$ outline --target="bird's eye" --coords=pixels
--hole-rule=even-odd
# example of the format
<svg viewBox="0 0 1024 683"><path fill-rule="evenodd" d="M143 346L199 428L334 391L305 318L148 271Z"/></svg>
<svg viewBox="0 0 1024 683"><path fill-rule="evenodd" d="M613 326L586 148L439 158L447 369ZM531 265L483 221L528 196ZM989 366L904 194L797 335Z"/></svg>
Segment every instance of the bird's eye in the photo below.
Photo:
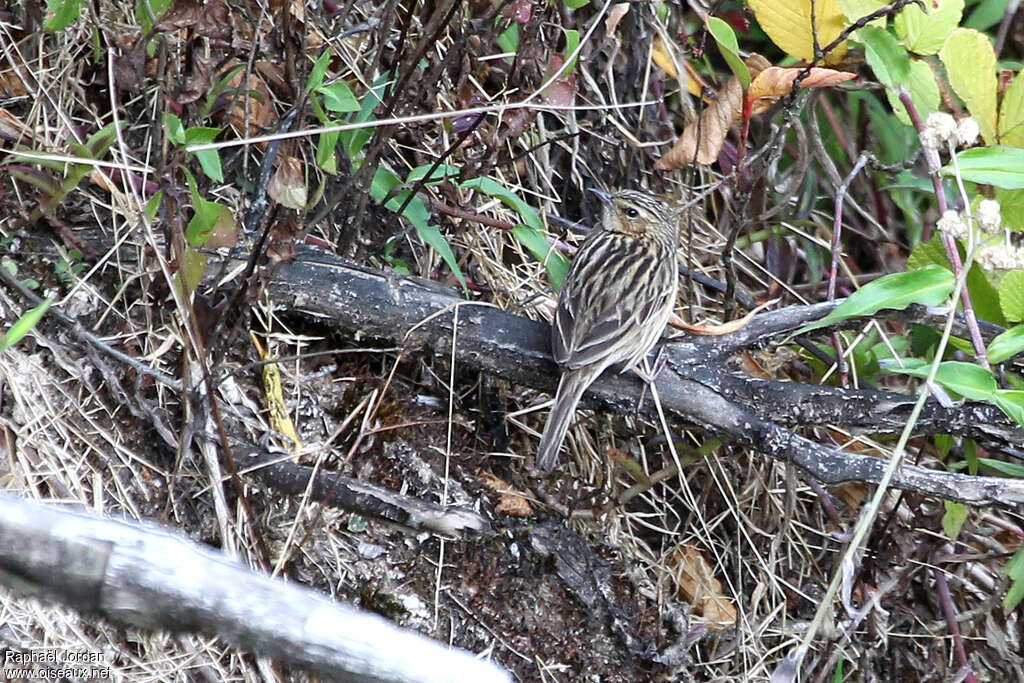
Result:
<svg viewBox="0 0 1024 683"><path fill-rule="evenodd" d="M625 213L628 218L634 219L639 216L639 212L634 208L631 207L626 209L624 213Z"/></svg>

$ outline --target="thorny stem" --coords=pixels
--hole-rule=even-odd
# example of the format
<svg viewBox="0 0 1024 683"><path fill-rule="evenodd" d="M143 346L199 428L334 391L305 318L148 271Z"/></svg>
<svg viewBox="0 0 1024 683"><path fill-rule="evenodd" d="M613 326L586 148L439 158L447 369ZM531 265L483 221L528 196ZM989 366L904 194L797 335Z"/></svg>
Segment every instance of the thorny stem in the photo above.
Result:
<svg viewBox="0 0 1024 683"><path fill-rule="evenodd" d="M977 360L984 368L989 368L985 344L981 334L967 287L963 287L960 292L961 302ZM932 182L937 201L939 216L943 215L948 209L948 203L939 173L940 163L937 151L926 147L925 156L928 167L928 174ZM946 255L950 262L955 276L959 277L963 266L955 238L941 231L941 238ZM899 93L899 99L904 105L918 134L922 132L924 125L908 91L901 86Z"/></svg>

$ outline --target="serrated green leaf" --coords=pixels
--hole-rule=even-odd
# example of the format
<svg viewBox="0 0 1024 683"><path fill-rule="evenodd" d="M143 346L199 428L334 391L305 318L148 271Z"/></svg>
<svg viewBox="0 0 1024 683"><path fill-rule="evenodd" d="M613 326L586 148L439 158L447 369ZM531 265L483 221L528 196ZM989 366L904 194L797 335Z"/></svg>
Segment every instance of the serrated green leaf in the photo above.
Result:
<svg viewBox="0 0 1024 683"><path fill-rule="evenodd" d="M927 15L916 5L908 5L894 18L894 29L907 49L918 54L927 55L937 53L950 34L958 25L963 12L964 0L929 0Z"/></svg>
<svg viewBox="0 0 1024 683"><path fill-rule="evenodd" d="M939 56L946 68L949 81L955 92L965 103L972 116L977 120L983 139L990 144L996 141L996 58L990 39L984 34L973 29L959 28L951 33L939 52Z"/></svg>
<svg viewBox="0 0 1024 683"><path fill-rule="evenodd" d="M950 539L955 540L958 536L967 517L968 509L966 505L954 501L944 500L945 511L942 521L943 531Z"/></svg>
<svg viewBox="0 0 1024 683"><path fill-rule="evenodd" d="M53 33L61 31L77 19L80 13L81 0L47 0L47 13L52 15L44 23L43 27L45 31Z"/></svg>
<svg viewBox="0 0 1024 683"><path fill-rule="evenodd" d="M347 84L342 81L338 81L330 85L318 87L316 91L324 96L324 105L328 110L339 113L359 111L361 107L359 102Z"/></svg>
<svg viewBox="0 0 1024 683"><path fill-rule="evenodd" d="M42 317L53 302L53 298L48 298L39 305L27 311L15 322L4 336L1 344L0 342L0 352L12 347L16 344L36 326Z"/></svg>
<svg viewBox="0 0 1024 683"><path fill-rule="evenodd" d="M852 24L864 17L874 12L887 4L884 0L839 0L839 7L848 24ZM875 27L883 29L886 27L887 18L883 16L870 22L867 26Z"/></svg>
<svg viewBox="0 0 1024 683"><path fill-rule="evenodd" d="M1005 190L998 187L995 191L995 197L1000 204L1003 226L1009 230L1019 232L1024 231L1024 190Z"/></svg>
<svg viewBox="0 0 1024 683"><path fill-rule="evenodd" d="M997 335L990 343L987 350L987 356L990 363L997 364L1002 362L1024 351L1024 325L1017 325Z"/></svg>
<svg viewBox="0 0 1024 683"><path fill-rule="evenodd" d="M708 17L706 23L708 30L714 38L719 48L720 52L734 74L739 80L744 91L749 89L751 81L749 70L739 55L739 49L735 34L730 26L722 19L715 17Z"/></svg>
<svg viewBox="0 0 1024 683"><path fill-rule="evenodd" d="M993 401L1007 416L1016 421L1020 425L1024 426L1024 390L997 390L993 396Z"/></svg>
<svg viewBox="0 0 1024 683"><path fill-rule="evenodd" d="M1014 322L1024 321L1024 270L1013 270L1006 273L1000 282L999 289L999 301L1000 307L1007 321Z"/></svg>
<svg viewBox="0 0 1024 683"><path fill-rule="evenodd" d="M997 123L999 140L1000 144L1016 147L1024 147L1024 69L1018 72L1013 81L1004 93L1000 107L999 117Z"/></svg>
<svg viewBox="0 0 1024 683"><path fill-rule="evenodd" d="M957 154L958 167L961 175L965 180L1011 190L1024 189L1024 149L1004 146L973 147ZM956 173L951 162L941 169L943 175L952 176Z"/></svg>
<svg viewBox="0 0 1024 683"><path fill-rule="evenodd" d="M879 81L890 88L895 88L909 80L910 70L910 60L906 51L888 31L870 26L868 26L857 31L857 38L865 45L865 57Z"/></svg>
<svg viewBox="0 0 1024 683"><path fill-rule="evenodd" d="M923 120L939 109L940 95L934 73L928 63L923 60L911 60L910 65L909 77L903 85L910 94L912 102ZM886 88L886 94L887 98L898 120L906 125L911 125L911 120L898 96L898 90L894 88Z"/></svg>
<svg viewBox="0 0 1024 683"><path fill-rule="evenodd" d="M828 315L816 322L801 328L796 334L804 334L809 331L830 325L849 318L872 315L882 309L894 309L901 310L911 303L918 303L926 305L937 305L946 301L954 286L954 277L950 271L937 265L929 265L913 271L886 275L866 285L849 297Z"/></svg>

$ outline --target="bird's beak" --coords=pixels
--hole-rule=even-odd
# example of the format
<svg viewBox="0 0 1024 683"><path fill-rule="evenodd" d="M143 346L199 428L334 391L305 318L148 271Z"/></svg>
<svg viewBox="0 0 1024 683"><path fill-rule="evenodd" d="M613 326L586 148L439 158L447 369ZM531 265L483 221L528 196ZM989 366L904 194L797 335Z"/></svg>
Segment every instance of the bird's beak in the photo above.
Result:
<svg viewBox="0 0 1024 683"><path fill-rule="evenodd" d="M596 195L601 199L604 204L610 205L612 201L612 195L599 189L595 188L588 188L588 190Z"/></svg>

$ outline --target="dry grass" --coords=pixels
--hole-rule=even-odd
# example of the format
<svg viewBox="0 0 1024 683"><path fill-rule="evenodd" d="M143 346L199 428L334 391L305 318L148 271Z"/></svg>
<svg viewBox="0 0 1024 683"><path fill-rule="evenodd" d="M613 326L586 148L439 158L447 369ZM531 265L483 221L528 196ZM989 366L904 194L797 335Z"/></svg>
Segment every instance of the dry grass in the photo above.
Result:
<svg viewBox="0 0 1024 683"><path fill-rule="evenodd" d="M102 513L160 520L234 552L255 568L281 573L447 642L492 656L522 678L636 680L665 676L703 680L765 680L800 637L813 615L867 491L857 484L834 491L842 526L829 519L816 493L794 471L759 454L710 443L708 435L675 430L684 468L620 507L567 522L610 567L615 604L640 642L658 653L685 642L685 655L663 665L649 652L631 655L609 629L609 606L584 609L525 542L528 530L512 519L498 541L446 543L430 537L408 537L377 524L262 491L246 492L255 518L248 526L229 486L224 539L201 450L215 447L179 395L109 364L102 370L58 327L43 324L32 342L0 355L0 425L16 447L2 451L0 483L21 496L80 504ZM637 459L651 474L672 463L658 424L588 411L570 432L563 476L534 486L521 476L520 459L532 451L545 416L542 395L452 367L444 357L410 357L270 311L257 296L245 325L261 336L272 357L299 357L281 364L288 407L305 445L302 457L407 492L492 509L479 472L492 471L531 497L544 516L558 520L537 497L581 510L601 509L635 481L606 456L617 451ZM725 280L720 258L732 194L713 187L717 177L654 176L647 170L673 140L672 116L660 106L612 108L677 92L649 58L654 22L663 21L669 35L694 25L692 16L673 9L660 21L646 4L635 4L612 39L597 29L573 75L577 110L513 111L486 118L443 163L486 175L539 210L550 235L574 246L580 238L550 217L590 223L587 186L644 186L676 196L701 197L690 215L687 262L710 279ZM996 572L1019 539L1020 513L973 511L957 544L940 535L941 503L906 499L870 544L875 557L857 585L855 605L885 586L880 605L855 624L840 607L808 656L817 680L831 680L840 655L849 679L938 680L954 676L951 640L935 594L934 572L947 572L976 672L992 671L992 680L1021 679L1019 613L1006 616L994 602L1006 580ZM163 232L173 221L146 229L140 216L145 196L110 170L98 169L49 218L25 222L39 193L25 182L3 180L0 238L12 261L98 336L172 377L199 381L189 304L171 297ZM39 41L23 32L27 19L15 3L0 25L3 66L31 75L26 89L1 105L33 132L30 148L67 154L70 139L112 122L106 52L92 53L94 29L123 53L140 32L130 3L103 0L69 29ZM484 3L468 3L431 42L423 58L433 79L413 78L393 105L398 116L520 101L540 87L567 27L587 32L600 8L569 12L557 4L537 8L544 20L521 30L527 45L515 65L499 57ZM271 670L250 656L227 651L210 636L172 636L128 631L1 594L0 646L103 650L120 680L304 679L300 672ZM256 36L259 61L294 59L280 44L280 6L232 7L233 47L207 40L195 26L167 32L166 90L159 94L153 72L117 97L120 135L107 160L152 169L168 169L159 121L189 59L231 57L245 64L249 40ZM427 16L412 12L407 36L387 12L392 3L355 3L335 22L309 12L292 30L314 48L293 62L302 75L321 45L337 55L331 69L361 96L390 64L402 63L426 33ZM479 299L536 319L550 319L554 299L543 267L509 231L434 214ZM438 255L402 220L372 203L355 230L333 217L307 228L358 261L385 266L383 245L415 274L456 282ZM374 135L380 163L400 177L434 160L459 137L448 123L413 121ZM236 438L257 442L271 434L257 372L247 371L218 389ZM263 150L250 146L223 151L227 183L205 185L204 196L227 204L241 220ZM435 199L470 213L515 225L521 216L496 199L448 184L425 189ZM736 252L738 278L746 292L763 297L774 282L761 241ZM830 216L815 209L781 237L794 252L826 241ZM315 141L299 138L280 152L302 158L311 189L324 182L328 195L345 181L326 177L314 163ZM717 297L695 284L678 312L691 322L721 318ZM810 435L823 442L887 457L889 445L823 428ZM695 598L679 593L689 579L736 619L729 625L705 623ZM85 253L86 268L63 279L55 271L58 249L108 244L104 253ZM246 336L227 330L224 370L256 360ZM0 306L9 322L25 304L2 291ZM276 119L293 105L272 85L273 106ZM387 445L408 443L419 461L402 460ZM780 283L790 302L803 301L797 286ZM250 534L255 527L267 548L264 557ZM800 379L800 371L785 364L778 372ZM5 72L0 89L19 80ZM749 219L759 211L730 207ZM172 180L188 201L179 173ZM317 125L311 115L294 127Z"/></svg>

